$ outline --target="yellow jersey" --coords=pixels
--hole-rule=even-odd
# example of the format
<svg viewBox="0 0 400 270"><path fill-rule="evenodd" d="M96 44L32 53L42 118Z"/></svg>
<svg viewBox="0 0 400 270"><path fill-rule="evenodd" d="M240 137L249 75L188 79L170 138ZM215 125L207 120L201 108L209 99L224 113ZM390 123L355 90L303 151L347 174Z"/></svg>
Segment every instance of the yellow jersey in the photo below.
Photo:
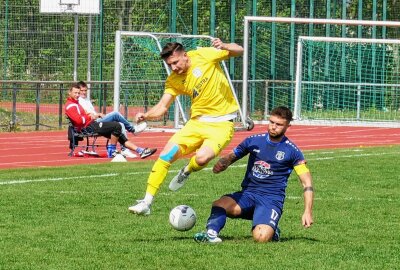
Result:
<svg viewBox="0 0 400 270"><path fill-rule="evenodd" d="M175 98L178 95L187 95L191 97L191 114L190 118L195 118L199 116L220 116L232 113L239 109L238 105L235 100L224 72L219 62L229 58L229 51L221 50L212 47L208 47L186 52L190 59L191 65L187 72L181 75L172 72L166 81L164 93L172 94Z"/></svg>

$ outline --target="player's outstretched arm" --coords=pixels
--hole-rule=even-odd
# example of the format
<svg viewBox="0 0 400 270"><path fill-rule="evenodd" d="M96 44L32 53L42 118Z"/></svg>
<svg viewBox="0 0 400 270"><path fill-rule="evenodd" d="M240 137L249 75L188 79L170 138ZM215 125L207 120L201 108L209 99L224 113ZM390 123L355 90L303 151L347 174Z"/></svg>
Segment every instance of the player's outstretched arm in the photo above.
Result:
<svg viewBox="0 0 400 270"><path fill-rule="evenodd" d="M138 123L146 120L150 120L157 119L165 114L172 103L174 99L174 97L170 94L163 94L163 95L158 103L148 111L145 113L137 113L135 117L136 122Z"/></svg>
<svg viewBox="0 0 400 270"><path fill-rule="evenodd" d="M242 55L244 50L243 47L235 43L224 43L218 38L214 38L212 41L213 48L214 47L218 49L225 50L229 51L229 56L232 57L240 56Z"/></svg>
<svg viewBox="0 0 400 270"><path fill-rule="evenodd" d="M309 228L313 223L313 217L312 212L314 196L314 191L312 183L312 177L310 172L309 171L301 174L299 176L303 189L304 203L304 212L302 216L302 224L305 228Z"/></svg>
<svg viewBox="0 0 400 270"><path fill-rule="evenodd" d="M215 173L219 173L225 170L232 164L236 161L238 160L238 159L234 153L235 152L232 152L228 154L219 159L215 165L214 164L213 171Z"/></svg>

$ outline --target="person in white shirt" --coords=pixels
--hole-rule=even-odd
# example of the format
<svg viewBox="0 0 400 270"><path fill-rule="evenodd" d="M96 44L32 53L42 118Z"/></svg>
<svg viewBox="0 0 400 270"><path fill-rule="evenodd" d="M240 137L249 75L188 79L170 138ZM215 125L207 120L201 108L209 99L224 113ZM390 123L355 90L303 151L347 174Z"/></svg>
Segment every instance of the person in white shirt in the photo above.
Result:
<svg viewBox="0 0 400 270"><path fill-rule="evenodd" d="M90 100L87 96L87 92L88 88L86 83L82 81L78 82L78 84L80 87L80 92L79 103L84 109L88 114L92 115L92 118L96 119L97 122L105 122L116 121L121 123L125 127L126 131L130 132L134 134L138 134L146 129L147 125L146 123L138 125L135 125L127 120L121 113L115 111L107 114L98 113L95 109Z"/></svg>
<svg viewBox="0 0 400 270"><path fill-rule="evenodd" d="M78 83L80 90L80 95L78 100L80 105L84 108L85 112L90 115L93 120L94 118L96 122L110 122L115 121L120 123L122 127L122 133L126 135L126 131L131 132L129 133L137 134L145 130L147 126L147 122L143 122L137 125L130 122L120 113L115 111L107 114L97 113L92 103L88 97L87 98L87 93L88 89L87 84L83 81L79 81ZM128 149L121 146L121 151L124 156L132 158L138 157Z"/></svg>

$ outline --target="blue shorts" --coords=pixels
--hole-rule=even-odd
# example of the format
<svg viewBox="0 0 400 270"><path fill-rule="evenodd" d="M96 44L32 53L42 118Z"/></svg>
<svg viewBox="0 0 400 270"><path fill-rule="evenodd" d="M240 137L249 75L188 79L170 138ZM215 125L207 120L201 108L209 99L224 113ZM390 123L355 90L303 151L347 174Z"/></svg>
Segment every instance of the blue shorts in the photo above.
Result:
<svg viewBox="0 0 400 270"><path fill-rule="evenodd" d="M259 195L252 192L242 191L224 195L233 198L240 207L242 211L240 216L235 217L254 221L252 224L252 229L254 229L256 225L262 224L269 225L275 230L277 227L282 214L282 208L283 206L280 202L265 196Z"/></svg>

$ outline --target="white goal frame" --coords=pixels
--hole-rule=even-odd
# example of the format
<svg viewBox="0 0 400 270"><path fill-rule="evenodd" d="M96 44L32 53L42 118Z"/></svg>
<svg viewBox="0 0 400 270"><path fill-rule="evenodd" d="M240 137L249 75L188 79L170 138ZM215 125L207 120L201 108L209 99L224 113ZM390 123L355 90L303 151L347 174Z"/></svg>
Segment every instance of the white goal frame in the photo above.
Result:
<svg viewBox="0 0 400 270"><path fill-rule="evenodd" d="M358 26L379 26L396 27L400 28L400 21L383 21L361 20L353 20L331 19L321 19L303 18L281 17L248 16L244 17L243 45L244 49L243 58L243 85L242 94L243 92L242 101L242 111L244 115L247 115L248 91L249 58L249 31L251 22L265 22L276 23L299 24L324 24L335 25ZM300 108L298 104L294 111L294 120L300 120L299 110ZM302 97L298 94L295 98L295 104L302 101L297 100ZM296 76L300 76L296 70ZM373 39L366 39L371 41L375 39Z"/></svg>
<svg viewBox="0 0 400 270"><path fill-rule="evenodd" d="M296 73L295 90L294 115L295 119L301 120L301 104L302 78L302 72L303 40L318 41L324 42L353 43L383 44L400 44L400 40L390 39L377 39L355 38L328 37L321 37L299 36L297 44L297 52ZM362 86L386 86L399 87L400 89L400 84L391 84L369 83L365 83L359 82L357 83L343 82L341 83L334 83L338 85L357 86L358 90L357 91L357 121L360 117L361 105L361 90L360 90ZM324 82L317 82L314 84L324 84ZM311 84L314 82L305 82ZM333 84L330 81L329 84Z"/></svg>

